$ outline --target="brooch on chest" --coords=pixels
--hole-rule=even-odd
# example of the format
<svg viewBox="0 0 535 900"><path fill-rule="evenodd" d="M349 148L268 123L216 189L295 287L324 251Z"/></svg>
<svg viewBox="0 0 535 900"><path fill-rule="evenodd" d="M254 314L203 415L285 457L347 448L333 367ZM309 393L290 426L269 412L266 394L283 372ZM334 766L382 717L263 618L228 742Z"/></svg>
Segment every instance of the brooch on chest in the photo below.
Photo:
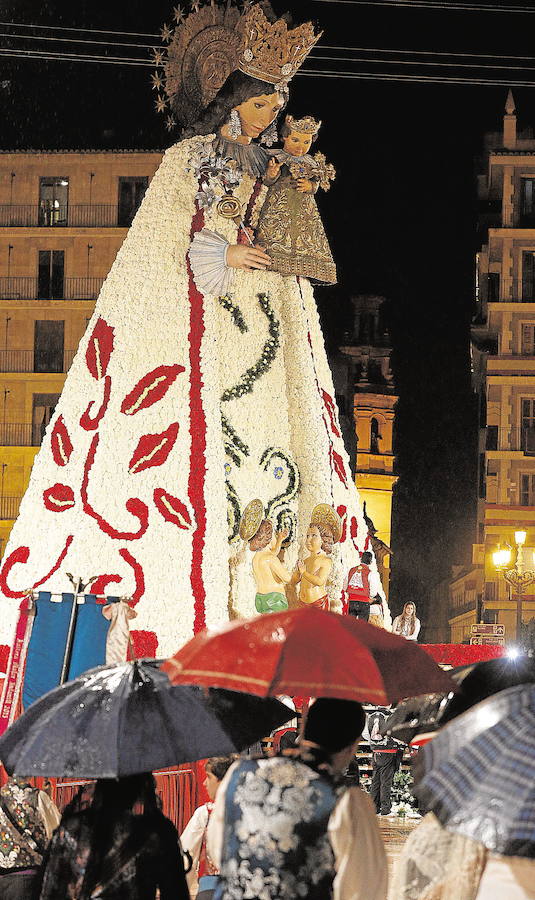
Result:
<svg viewBox="0 0 535 900"><path fill-rule="evenodd" d="M204 143L189 158L187 171L192 171L198 182L199 189L195 196L200 209L211 210L214 205L218 214L227 219L242 220L242 204L232 193L240 184L243 177L243 171L233 159L225 157L214 152L210 143Z"/></svg>

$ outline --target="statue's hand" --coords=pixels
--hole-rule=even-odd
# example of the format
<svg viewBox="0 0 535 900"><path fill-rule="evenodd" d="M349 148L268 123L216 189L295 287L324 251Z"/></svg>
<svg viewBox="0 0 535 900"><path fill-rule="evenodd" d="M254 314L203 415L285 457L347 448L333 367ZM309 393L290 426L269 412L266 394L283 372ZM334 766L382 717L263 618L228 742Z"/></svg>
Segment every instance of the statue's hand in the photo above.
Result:
<svg viewBox="0 0 535 900"><path fill-rule="evenodd" d="M305 565L303 561L302 560L298 560L297 565L297 569L300 575L302 576L305 571Z"/></svg>
<svg viewBox="0 0 535 900"><path fill-rule="evenodd" d="M284 542L289 536L289 530L285 529L277 533L277 537L279 538L281 542Z"/></svg>
<svg viewBox="0 0 535 900"><path fill-rule="evenodd" d="M244 270L267 269L271 264L272 260L264 251L257 247L236 244L228 246L226 260L228 266Z"/></svg>
<svg viewBox="0 0 535 900"><path fill-rule="evenodd" d="M282 162L278 162L274 157L271 157L268 162L266 174L271 179L277 178L280 172Z"/></svg>
<svg viewBox="0 0 535 900"><path fill-rule="evenodd" d="M313 184L311 180L306 178L297 178L297 184L296 191L303 193L312 193L314 188Z"/></svg>

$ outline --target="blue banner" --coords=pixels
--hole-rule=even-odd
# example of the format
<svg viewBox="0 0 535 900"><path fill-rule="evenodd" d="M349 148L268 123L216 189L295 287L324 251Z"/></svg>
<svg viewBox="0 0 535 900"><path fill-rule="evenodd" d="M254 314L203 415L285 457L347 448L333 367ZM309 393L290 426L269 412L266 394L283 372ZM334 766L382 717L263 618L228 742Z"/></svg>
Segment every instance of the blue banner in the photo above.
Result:
<svg viewBox="0 0 535 900"><path fill-rule="evenodd" d="M27 654L22 700L25 709L43 695L59 685L65 651L74 595L67 593L61 595L61 601L52 600L49 592L38 592L36 600L35 620L32 631ZM69 681L86 670L105 663L106 641L109 624L102 614L103 603L97 603L95 595L85 595L85 602L78 604L77 615L68 676Z"/></svg>

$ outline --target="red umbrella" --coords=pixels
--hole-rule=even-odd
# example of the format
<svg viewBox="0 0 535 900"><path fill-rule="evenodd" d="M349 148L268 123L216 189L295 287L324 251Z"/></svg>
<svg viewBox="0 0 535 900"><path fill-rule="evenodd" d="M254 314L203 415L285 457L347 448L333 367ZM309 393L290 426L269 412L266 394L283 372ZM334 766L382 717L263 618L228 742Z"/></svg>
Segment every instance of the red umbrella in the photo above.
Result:
<svg viewBox="0 0 535 900"><path fill-rule="evenodd" d="M456 689L452 680L416 643L359 620L311 608L264 615L253 619L231 623L216 631L200 632L162 666L174 685L191 683L225 688L265 696L282 694L333 697L377 704L388 704L409 696L432 692L446 692Z"/></svg>

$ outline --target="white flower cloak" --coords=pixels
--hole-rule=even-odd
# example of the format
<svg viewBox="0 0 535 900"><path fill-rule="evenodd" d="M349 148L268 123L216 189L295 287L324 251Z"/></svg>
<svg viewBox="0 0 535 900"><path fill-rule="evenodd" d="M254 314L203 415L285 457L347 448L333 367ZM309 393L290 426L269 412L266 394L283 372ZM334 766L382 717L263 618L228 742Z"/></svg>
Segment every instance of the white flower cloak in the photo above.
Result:
<svg viewBox="0 0 535 900"><path fill-rule="evenodd" d="M213 212L198 212L194 199L198 186L187 160L202 138L195 137L168 149L104 284L40 450L5 553L0 574L0 644L12 645L25 590L70 591L67 571L84 579L97 574L93 592L131 597L137 606L136 633L152 636L151 649L161 657L172 653L200 628L254 613L254 589L249 560L240 553L235 524L248 501L259 496L272 518L303 537L313 505L326 501L338 510L344 522L343 542L336 548L338 577L330 587L331 609L340 610L340 580L367 544L367 531L339 429L332 382L312 290L307 280L272 273L235 271L231 297L203 296L194 284L187 254L194 233L205 227L236 243L237 225ZM266 190L246 174L235 193L247 208L252 225ZM289 568L294 564L299 548L295 540L286 554ZM241 562L228 566L237 555Z"/></svg>

